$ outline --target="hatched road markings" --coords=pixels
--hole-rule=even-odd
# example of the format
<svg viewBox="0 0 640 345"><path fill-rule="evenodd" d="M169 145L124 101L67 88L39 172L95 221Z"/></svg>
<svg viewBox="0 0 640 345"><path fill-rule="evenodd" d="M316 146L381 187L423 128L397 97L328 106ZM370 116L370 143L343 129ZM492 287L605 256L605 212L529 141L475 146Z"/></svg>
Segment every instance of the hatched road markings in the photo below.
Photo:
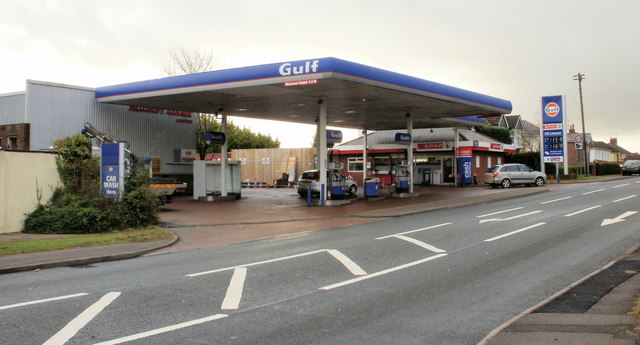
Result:
<svg viewBox="0 0 640 345"><path fill-rule="evenodd" d="M543 212L542 210L538 210L530 212L527 213L514 216L506 218L498 218L484 219L479 221L479 223L492 222L498 222L511 220L524 217L535 214Z"/></svg>
<svg viewBox="0 0 640 345"><path fill-rule="evenodd" d="M512 211L518 210L524 208L522 207L517 207L515 208L509 209L495 212L487 214L477 216L477 218L481 218L489 216L495 215Z"/></svg>
<svg viewBox="0 0 640 345"><path fill-rule="evenodd" d="M539 203L542 204L547 204L555 202L564 200L572 198L571 196L567 196L567 197L560 198L547 201Z"/></svg>
<svg viewBox="0 0 640 345"><path fill-rule="evenodd" d="M431 251L437 253L446 253L446 251L433 246L413 238L401 235L397 235L392 237L397 238L411 243L419 246L423 248Z"/></svg>
<svg viewBox="0 0 640 345"><path fill-rule="evenodd" d="M398 236L399 235L404 235L417 232L421 232L422 231L431 229L445 226L453 224L450 222L446 223L444 223L436 225L426 227L412 230L400 233L374 238L377 240L385 239Z"/></svg>
<svg viewBox="0 0 640 345"><path fill-rule="evenodd" d="M44 299L25 302L9 305L0 307L0 310L10 309L20 307L26 306L43 303L62 300L72 298L83 296L87 296L89 294L87 293L77 293L79 294L75 294L57 297Z"/></svg>
<svg viewBox="0 0 640 345"><path fill-rule="evenodd" d="M121 292L110 292L105 295L99 300L84 311L71 321L57 333L52 337L46 341L43 345L63 345L94 318L113 301L120 296Z"/></svg>
<svg viewBox="0 0 640 345"><path fill-rule="evenodd" d="M546 224L546 222L541 222L536 224L517 230L501 235L488 239L484 240L484 242L491 242L519 233L538 227Z"/></svg>
<svg viewBox="0 0 640 345"><path fill-rule="evenodd" d="M229 315L223 314L214 315L198 319L182 323L153 330L136 334L129 336L95 344L93 345L115 345L149 337L160 334L200 324L217 320L227 317Z"/></svg>
<svg viewBox="0 0 640 345"><path fill-rule="evenodd" d="M226 295L221 306L221 309L226 310L237 310L239 306L241 300L244 287L244 283L246 279L247 269L246 267L243 267L235 269L227 290Z"/></svg>

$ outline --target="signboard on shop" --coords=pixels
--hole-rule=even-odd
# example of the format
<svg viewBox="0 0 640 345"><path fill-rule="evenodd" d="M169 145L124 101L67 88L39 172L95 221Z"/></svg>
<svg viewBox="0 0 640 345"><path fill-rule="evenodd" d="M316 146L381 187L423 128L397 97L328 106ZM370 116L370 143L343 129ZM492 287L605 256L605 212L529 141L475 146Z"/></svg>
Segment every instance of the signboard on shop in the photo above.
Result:
<svg viewBox="0 0 640 345"><path fill-rule="evenodd" d="M408 145L411 144L412 138L410 134L406 133L396 133L395 136L395 143L400 144Z"/></svg>

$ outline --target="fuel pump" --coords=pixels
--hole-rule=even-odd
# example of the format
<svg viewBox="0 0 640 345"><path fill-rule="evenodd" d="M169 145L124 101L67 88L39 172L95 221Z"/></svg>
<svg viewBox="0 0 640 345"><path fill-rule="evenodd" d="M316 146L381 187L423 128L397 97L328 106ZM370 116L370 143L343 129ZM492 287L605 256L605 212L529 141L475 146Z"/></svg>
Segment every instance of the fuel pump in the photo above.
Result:
<svg viewBox="0 0 640 345"><path fill-rule="evenodd" d="M410 174L408 170L412 168L407 161L402 161L396 165L395 187L396 193L408 193L410 189Z"/></svg>

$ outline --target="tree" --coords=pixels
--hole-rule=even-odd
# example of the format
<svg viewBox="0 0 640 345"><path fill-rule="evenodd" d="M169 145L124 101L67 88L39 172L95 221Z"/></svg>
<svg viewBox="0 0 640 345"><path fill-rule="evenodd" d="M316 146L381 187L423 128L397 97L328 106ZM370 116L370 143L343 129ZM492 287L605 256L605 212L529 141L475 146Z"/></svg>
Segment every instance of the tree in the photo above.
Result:
<svg viewBox="0 0 640 345"><path fill-rule="evenodd" d="M484 135L488 136L501 142L507 144L512 144L512 140L510 134L509 129L503 127L487 125L476 127L476 131Z"/></svg>
<svg viewBox="0 0 640 345"><path fill-rule="evenodd" d="M212 70L216 64L216 62L211 51L204 53L194 50L187 50L181 47L180 51L169 50L171 63L165 66L164 70L168 75L173 76L181 74L194 74ZM269 135L265 135L260 133L256 134L245 128L241 129L230 121L227 127L227 142L229 150L235 149L258 148L276 148L280 146L279 140L273 138ZM215 114L201 113L197 113L196 118L196 151L203 160L206 153L221 152L221 145L207 145L204 136L207 131L221 131L221 123L217 121Z"/></svg>

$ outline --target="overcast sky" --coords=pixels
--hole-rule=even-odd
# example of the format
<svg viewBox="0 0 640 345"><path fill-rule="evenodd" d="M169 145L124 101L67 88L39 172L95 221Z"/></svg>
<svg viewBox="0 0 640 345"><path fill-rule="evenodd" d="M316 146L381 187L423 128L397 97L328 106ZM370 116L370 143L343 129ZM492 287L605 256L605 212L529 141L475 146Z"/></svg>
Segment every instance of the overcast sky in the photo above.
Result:
<svg viewBox="0 0 640 345"><path fill-rule="evenodd" d="M310 58L335 57L506 99L513 103L513 113L539 124L541 115L540 96L566 94L568 118L581 131L578 86L572 75L584 73L583 89L586 128L596 139L608 142L610 137L618 137L619 145L634 153L640 151L640 125L637 119L640 100L637 84L640 78L640 3L636 0L549 0L365 1L319 1L121 0L28 0L0 0L0 94L24 90L26 79L31 79L93 87L164 77L163 67L170 62L168 50L190 49L214 53L219 69ZM310 146L314 127L276 123L268 126L261 125L255 129L279 138L285 147ZM345 137L353 137L356 131L348 131ZM234 120L241 125L248 125L245 121Z"/></svg>

